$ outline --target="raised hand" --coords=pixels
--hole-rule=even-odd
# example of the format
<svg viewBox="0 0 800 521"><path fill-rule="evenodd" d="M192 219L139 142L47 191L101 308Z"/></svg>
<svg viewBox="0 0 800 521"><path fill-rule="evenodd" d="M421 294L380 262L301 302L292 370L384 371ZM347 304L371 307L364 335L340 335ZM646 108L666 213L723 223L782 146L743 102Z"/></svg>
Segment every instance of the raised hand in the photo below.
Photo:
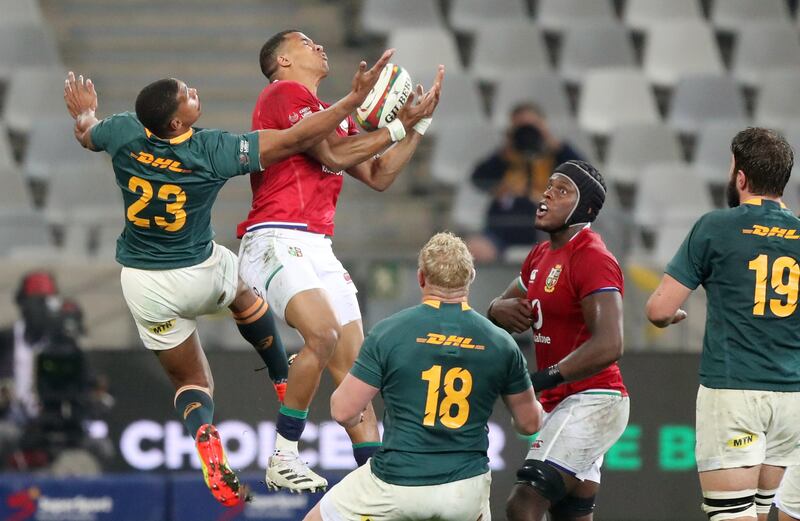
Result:
<svg viewBox="0 0 800 521"><path fill-rule="evenodd" d="M441 88L444 77L444 65L439 65L437 73L432 86L427 92L424 92L422 85L417 85L416 91L416 95L412 94L407 102L398 114L398 117L406 128L410 128L423 118L431 118L440 100Z"/></svg>
<svg viewBox="0 0 800 521"><path fill-rule="evenodd" d="M64 92L64 98L67 109L72 117L75 119L80 115L84 113L96 111L98 104L98 98L92 80L87 78L84 82L84 75L80 75L77 80L73 72L70 71L65 81Z"/></svg>
<svg viewBox="0 0 800 521"><path fill-rule="evenodd" d="M365 61L361 61L352 82L351 92L349 93L348 98L356 107L361 105L369 93L377 82L384 67L389 61L395 52L394 49L387 49L374 65L369 70Z"/></svg>

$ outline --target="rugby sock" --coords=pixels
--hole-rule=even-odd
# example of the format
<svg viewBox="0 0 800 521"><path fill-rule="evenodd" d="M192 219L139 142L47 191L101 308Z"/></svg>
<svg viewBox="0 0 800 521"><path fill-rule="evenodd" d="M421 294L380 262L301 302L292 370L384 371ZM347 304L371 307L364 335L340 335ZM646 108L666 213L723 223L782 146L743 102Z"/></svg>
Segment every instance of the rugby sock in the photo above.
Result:
<svg viewBox="0 0 800 521"><path fill-rule="evenodd" d="M267 304L261 297L257 297L257 301L249 308L243 312L234 314L238 329L243 338L249 342L256 350L266 365L271 380L276 384L285 383L288 378L288 364L286 352L276 328L275 320Z"/></svg>
<svg viewBox="0 0 800 521"><path fill-rule="evenodd" d="M356 443L352 445L354 458L356 461L358 467L362 466L381 446L381 442L363 442L361 443Z"/></svg>
<svg viewBox="0 0 800 521"><path fill-rule="evenodd" d="M303 432L308 414L308 410L299 410L290 408L282 405L279 412L276 428L277 433L275 449L281 451L290 451L296 453L298 452L298 442Z"/></svg>
<svg viewBox="0 0 800 521"><path fill-rule="evenodd" d="M213 423L214 403L208 388L191 385L186 385L177 390L174 401L175 410L181 418L190 435L194 438L202 425Z"/></svg>

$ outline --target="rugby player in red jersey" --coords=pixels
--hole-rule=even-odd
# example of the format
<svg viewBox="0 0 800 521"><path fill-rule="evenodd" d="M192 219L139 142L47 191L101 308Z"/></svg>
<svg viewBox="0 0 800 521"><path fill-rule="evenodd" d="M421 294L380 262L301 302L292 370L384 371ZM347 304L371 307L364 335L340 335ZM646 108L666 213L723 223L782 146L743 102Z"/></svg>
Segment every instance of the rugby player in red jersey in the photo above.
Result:
<svg viewBox="0 0 800 521"><path fill-rule="evenodd" d="M629 400L616 362L623 353L623 276L617 260L606 248L600 236L590 228L605 200L606 187L600 172L584 161L568 161L558 166L552 175L536 214L535 228L549 233L550 240L534 246L523 264L520 276L489 307L488 318L511 332L520 333L532 327L538 371L530 376L546 413L543 426L532 444L507 504L507 513L509 521L541 521L548 511L554 521L591 521L593 513L603 456L622 434L628 422Z"/></svg>
<svg viewBox="0 0 800 521"><path fill-rule="evenodd" d="M295 491L317 490L327 486L327 481L313 472L299 459L297 444L304 427L309 405L317 389L322 371L327 367L338 385L351 368L363 341L361 315L356 297L356 289L348 273L335 256L331 245L336 207L345 172L378 191L387 189L411 158L423 135L438 102L444 69L440 66L434 85L426 94L418 87L416 104L411 98L386 128L359 135L352 118L348 117L326 140L251 176L253 198L251 212L239 228L242 279L266 298L272 309L303 336L304 345L290 367L287 391L278 419L275 450L267 466L266 483L271 488L285 488ZM328 75L328 60L323 48L298 30L281 31L267 41L260 51L261 70L270 82L259 95L252 116L252 129L287 129L310 114L328 107L316 96L318 84ZM380 444L376 418L371 404L365 412L364 421L348 430L357 464L362 465Z"/></svg>

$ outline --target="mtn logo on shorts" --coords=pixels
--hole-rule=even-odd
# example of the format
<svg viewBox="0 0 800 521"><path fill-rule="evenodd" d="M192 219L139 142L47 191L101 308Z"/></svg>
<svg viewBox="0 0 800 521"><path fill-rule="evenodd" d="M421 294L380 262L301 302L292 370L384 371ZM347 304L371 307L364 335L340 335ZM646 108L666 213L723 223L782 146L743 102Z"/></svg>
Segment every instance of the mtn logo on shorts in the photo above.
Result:
<svg viewBox="0 0 800 521"><path fill-rule="evenodd" d="M472 344L472 338L468 338L452 335L449 336L435 333L428 333L426 338L417 338L416 341L418 343L438 345L449 346L454 346L466 349L484 350L486 346Z"/></svg>
<svg viewBox="0 0 800 521"><path fill-rule="evenodd" d="M367 515L361 515L360 517L360 521L373 521L373 519L371 516Z"/></svg>
<svg viewBox="0 0 800 521"><path fill-rule="evenodd" d="M166 332L172 328L175 324L175 319L159 324L148 329L153 333L156 334L162 334Z"/></svg>
<svg viewBox="0 0 800 521"><path fill-rule="evenodd" d="M800 235L797 234L797 230L793 229L786 229L778 227L772 227L759 225L755 224L751 229L742 229L742 234L750 234L765 237L778 237L790 240L795 240L800 239Z"/></svg>
<svg viewBox="0 0 800 521"><path fill-rule="evenodd" d="M551 270L545 281L545 292L549 293L553 292L558 281L560 275L562 271L562 264L558 264L551 269Z"/></svg>
<svg viewBox="0 0 800 521"><path fill-rule="evenodd" d="M747 434L730 439L727 443L728 447L735 448L743 448L751 445L758 440L758 436L755 434Z"/></svg>

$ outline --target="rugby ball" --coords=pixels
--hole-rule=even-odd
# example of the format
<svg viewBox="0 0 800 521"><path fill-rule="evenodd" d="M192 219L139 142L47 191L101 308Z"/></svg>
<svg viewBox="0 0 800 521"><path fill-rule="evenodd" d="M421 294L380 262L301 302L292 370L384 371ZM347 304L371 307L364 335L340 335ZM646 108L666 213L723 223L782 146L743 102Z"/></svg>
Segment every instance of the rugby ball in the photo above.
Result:
<svg viewBox="0 0 800 521"><path fill-rule="evenodd" d="M368 131L379 129L384 127L396 118L398 113L409 97L413 89L411 77L405 69L395 64L387 63L381 72L377 82L362 104L356 111L356 120L361 127Z"/></svg>

